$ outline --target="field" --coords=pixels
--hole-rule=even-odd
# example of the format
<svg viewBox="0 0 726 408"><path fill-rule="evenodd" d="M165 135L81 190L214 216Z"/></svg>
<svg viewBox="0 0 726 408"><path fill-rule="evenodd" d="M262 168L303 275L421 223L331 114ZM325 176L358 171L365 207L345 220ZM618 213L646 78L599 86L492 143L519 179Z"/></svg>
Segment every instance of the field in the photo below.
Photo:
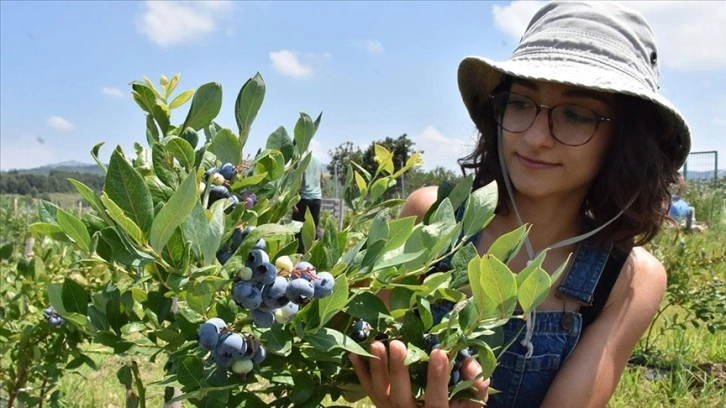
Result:
<svg viewBox="0 0 726 408"><path fill-rule="evenodd" d="M683 196L696 207L703 230L692 231L669 229L648 246L665 264L670 274L668 293L663 302L662 311L649 331L642 338L608 407L707 407L726 406L726 339L724 323L726 268L725 248L726 224L723 179L719 187L694 185ZM99 344L83 342L74 345L72 337L33 356L38 359L46 355L61 356L69 361L42 362L22 359L30 367L21 367L20 356L28 354L14 342L18 340L13 330L32 330L22 322L3 327L0 337L2 360L0 383L0 407L6 406L10 397L10 385L19 373L34 374L41 379L28 384L19 394L28 396L26 406L109 407L137 406L128 404L130 386L119 381L127 367L134 369L133 363L138 364L139 378L146 385L143 406L159 407L163 405L164 387L158 383L164 378L163 361L151 362L148 356L119 353ZM0 203L3 255L1 267L4 284L8 284L12 276L33 268L38 274L39 265L23 260L22 250L28 236L27 225L37 220L37 203L28 198L3 196ZM76 261L69 252L38 239L32 249L36 254L59 251L59 265L44 264L44 277L49 283L58 281L57 274L72 273ZM4 288L1 306L3 326L17 317L11 309L11 303L18 299L18 292ZM41 312L48 299L41 287L36 294L26 294L28 305L17 313ZM59 206L77 214L85 210L78 207L78 196L51 197ZM87 364L72 365L74 346L93 360L96 370ZM341 401L326 401L324 405L371 406L365 400L352 405ZM36 400L38 387L50 391ZM7 244L12 244L12 255L8 257ZM32 364L33 370L47 370L39 374L29 369Z"/></svg>

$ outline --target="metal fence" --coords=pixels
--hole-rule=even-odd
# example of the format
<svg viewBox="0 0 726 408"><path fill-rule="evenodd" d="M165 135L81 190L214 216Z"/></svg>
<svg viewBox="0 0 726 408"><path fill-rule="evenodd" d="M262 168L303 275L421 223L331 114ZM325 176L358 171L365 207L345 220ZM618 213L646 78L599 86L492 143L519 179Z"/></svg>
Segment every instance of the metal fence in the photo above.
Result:
<svg viewBox="0 0 726 408"><path fill-rule="evenodd" d="M693 181L694 180L704 181L713 180L715 185L719 177L718 156L718 151L701 151L699 152L691 152L686 161L683 168L684 179Z"/></svg>

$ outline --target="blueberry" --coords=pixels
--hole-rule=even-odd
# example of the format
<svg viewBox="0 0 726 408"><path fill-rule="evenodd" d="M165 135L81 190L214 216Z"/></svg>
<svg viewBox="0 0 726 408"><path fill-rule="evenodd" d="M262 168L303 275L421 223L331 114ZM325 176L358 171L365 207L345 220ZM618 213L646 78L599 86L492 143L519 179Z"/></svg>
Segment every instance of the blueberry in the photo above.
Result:
<svg viewBox="0 0 726 408"><path fill-rule="evenodd" d="M235 166L231 163L224 163L220 169L219 172L226 180L231 181L234 176L236 172Z"/></svg>
<svg viewBox="0 0 726 408"><path fill-rule="evenodd" d="M334 286L335 282L333 276L328 272L321 272L316 275L317 279L312 281L314 289L314 293L313 297L318 298L322 298L328 296L332 293Z"/></svg>
<svg viewBox="0 0 726 408"><path fill-rule="evenodd" d="M250 282L246 281L239 281L233 285L233 298L236 304L245 309L250 310L259 307L262 302L262 296L261 291Z"/></svg>
<svg viewBox="0 0 726 408"><path fill-rule="evenodd" d="M261 328L267 328L272 327L274 321L274 317L273 313L266 311L258 309L251 310L252 319L255 325Z"/></svg>
<svg viewBox="0 0 726 408"><path fill-rule="evenodd" d="M299 305L304 304L314 295L314 288L312 283L304 279L294 279L288 284L286 292L287 297L293 302Z"/></svg>
<svg viewBox="0 0 726 408"><path fill-rule="evenodd" d="M226 199L230 197L230 193L227 187L215 185L210 189L209 196L209 203L210 205L216 201L220 199Z"/></svg>

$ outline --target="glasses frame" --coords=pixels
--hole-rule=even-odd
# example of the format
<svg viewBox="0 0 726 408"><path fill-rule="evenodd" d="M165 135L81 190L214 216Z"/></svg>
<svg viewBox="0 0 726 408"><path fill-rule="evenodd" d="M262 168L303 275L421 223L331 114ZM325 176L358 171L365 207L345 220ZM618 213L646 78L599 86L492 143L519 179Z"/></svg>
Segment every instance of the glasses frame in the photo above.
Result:
<svg viewBox="0 0 726 408"><path fill-rule="evenodd" d="M503 91L488 95L493 109L493 114L495 122L503 129L512 133L522 133L530 129L541 112L546 109L548 112L548 128L551 136L559 143L568 146L581 146L588 143L596 133L599 126L602 122L612 122L612 119L604 116L593 110L579 105L568 103L551 106L537 103L529 97L518 93L507 91ZM575 144L566 143L558 138L553 129L553 123L552 114L553 110L561 106L573 106L590 111L595 115L596 122L591 135L583 142ZM515 95L531 102L536 107L536 112L530 124L525 129L517 131L506 129L501 122L503 122L502 118L506 109L506 107L497 115L495 108L495 98L502 95Z"/></svg>

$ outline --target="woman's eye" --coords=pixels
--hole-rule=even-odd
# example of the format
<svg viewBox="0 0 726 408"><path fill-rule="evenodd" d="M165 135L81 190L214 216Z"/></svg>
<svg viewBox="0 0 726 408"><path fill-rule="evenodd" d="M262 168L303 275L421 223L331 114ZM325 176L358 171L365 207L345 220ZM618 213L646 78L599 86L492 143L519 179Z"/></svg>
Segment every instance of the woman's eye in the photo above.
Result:
<svg viewBox="0 0 726 408"><path fill-rule="evenodd" d="M596 121L595 114L587 109L574 106L560 106L560 110L563 116L568 122L579 123L592 123Z"/></svg>

